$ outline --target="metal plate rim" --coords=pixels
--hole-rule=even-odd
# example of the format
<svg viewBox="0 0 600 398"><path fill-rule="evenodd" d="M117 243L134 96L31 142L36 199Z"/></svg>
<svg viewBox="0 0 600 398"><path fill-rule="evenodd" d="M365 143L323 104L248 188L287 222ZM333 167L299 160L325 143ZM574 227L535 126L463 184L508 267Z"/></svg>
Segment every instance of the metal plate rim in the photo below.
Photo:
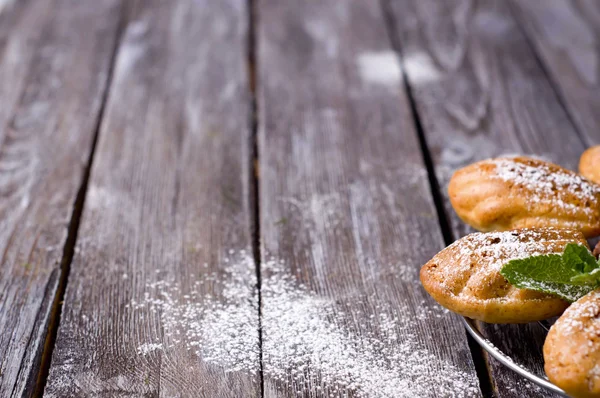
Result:
<svg viewBox="0 0 600 398"><path fill-rule="evenodd" d="M461 317L464 325L467 331L479 345L493 357L506 367L539 386L564 397L568 397L565 391L555 385L546 379L536 375L512 361L512 359L497 348L486 338L482 335L476 327L474 320L465 317Z"/></svg>

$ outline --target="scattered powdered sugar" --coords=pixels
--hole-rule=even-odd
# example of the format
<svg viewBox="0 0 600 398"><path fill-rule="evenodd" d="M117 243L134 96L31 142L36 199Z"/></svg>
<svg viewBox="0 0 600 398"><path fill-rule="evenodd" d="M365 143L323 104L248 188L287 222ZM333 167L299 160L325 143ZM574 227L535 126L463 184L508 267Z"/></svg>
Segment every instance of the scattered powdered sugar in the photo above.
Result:
<svg viewBox="0 0 600 398"><path fill-rule="evenodd" d="M379 52L368 52L360 53L356 60L360 76L365 82L385 86L393 89L397 89L397 85L401 82L402 74L400 63L397 54L392 51L381 51Z"/></svg>
<svg viewBox="0 0 600 398"><path fill-rule="evenodd" d="M510 380L503 383L507 390L514 394L514 396L527 396L540 397L547 396L548 391L535 384L529 382L524 379L520 379L514 380L512 377Z"/></svg>
<svg viewBox="0 0 600 398"><path fill-rule="evenodd" d="M422 300L420 304L416 310L416 319L425 321L434 317L437 318L441 318L445 316L450 313L450 310L437 304L432 305Z"/></svg>
<svg viewBox="0 0 600 398"><path fill-rule="evenodd" d="M451 364L440 360L419 341L416 332L418 325L408 308L390 308L382 303L378 306L376 314L348 313L340 309L333 300L318 296L300 285L286 273L284 265L274 259L264 265L269 275L263 283L263 357L265 375L295 390L304 390L306 386L314 386L326 396L346 396L350 390L355 396L376 397L406 397L427 396L436 391L441 395L476 396L479 392L474 375L462 371ZM370 319L368 328L352 328L355 319ZM437 363L440 368L434 369L432 365Z"/></svg>
<svg viewBox="0 0 600 398"><path fill-rule="evenodd" d="M142 303L131 302L133 309L148 308L153 312L160 312L165 338L165 347L170 348L179 345L196 354L206 362L215 363L225 368L227 372L244 371L255 375L259 368L258 323L258 299L254 283L255 279L255 266L251 257L242 252L235 259L225 258L225 274L208 273L193 283L191 291L183 293L179 285L164 280L147 284L147 290ZM203 287L211 285L215 289L223 288L219 296L205 294Z"/></svg>
<svg viewBox="0 0 600 398"><path fill-rule="evenodd" d="M501 158L490 160L496 167L496 177L522 187L530 191L529 203L548 203L567 212L580 212L593 213L599 205L598 200L600 193L600 187L574 172L535 159L519 158ZM573 197L580 203L573 203Z"/></svg>
<svg viewBox="0 0 600 398"><path fill-rule="evenodd" d="M442 316L447 310L421 303L415 316L415 309L406 304L401 308L393 307L387 302L376 301L373 309L366 314L365 300L378 300L371 297L347 297L337 300L319 295L300 283L286 271L285 263L272 258L262 266L262 343L263 375L267 384L303 395L310 390L329 397L417 397L434 395L467 397L480 395L476 374L462 369L433 353L416 331L423 328L425 319ZM242 372L255 375L259 370L258 294L252 283L255 271L253 259L241 254L225 264L226 276L213 274L202 276L194 284L195 288L184 294L179 285L162 281L148 284L148 291L142 303L132 303L132 309L147 308L160 312L165 338L162 346L165 351L172 347L182 347L198 355L202 361L222 367L226 372ZM215 297L201 293L200 285L210 283L220 295ZM150 343L139 347L137 352L144 354L158 349L158 343Z"/></svg>
<svg viewBox="0 0 600 398"><path fill-rule="evenodd" d="M162 350L164 346L160 343L146 343L141 345L137 348L137 350L138 354L145 355L146 355L157 350Z"/></svg>
<svg viewBox="0 0 600 398"><path fill-rule="evenodd" d="M442 74L437 67L435 62L429 54L425 52L415 52L406 54L403 58L404 66L412 84L415 85L430 83L437 81L442 78Z"/></svg>

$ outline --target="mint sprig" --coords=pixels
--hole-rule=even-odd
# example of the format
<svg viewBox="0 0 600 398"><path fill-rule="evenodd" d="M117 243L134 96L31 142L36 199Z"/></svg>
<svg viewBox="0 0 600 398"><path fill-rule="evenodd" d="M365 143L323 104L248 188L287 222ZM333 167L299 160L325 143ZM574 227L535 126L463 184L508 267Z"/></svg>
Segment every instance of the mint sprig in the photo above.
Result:
<svg viewBox="0 0 600 398"><path fill-rule="evenodd" d="M533 256L527 258L511 260L503 266L500 272L512 285L520 288L533 290L556 295L572 303L600 286L600 264L585 246L577 244L567 244L562 254L552 254Z"/></svg>

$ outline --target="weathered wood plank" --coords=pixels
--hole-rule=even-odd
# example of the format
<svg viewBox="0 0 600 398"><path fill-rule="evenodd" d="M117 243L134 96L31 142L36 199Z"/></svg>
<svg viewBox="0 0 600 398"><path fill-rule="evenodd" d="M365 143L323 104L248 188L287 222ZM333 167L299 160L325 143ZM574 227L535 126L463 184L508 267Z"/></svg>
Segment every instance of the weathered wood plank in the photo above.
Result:
<svg viewBox="0 0 600 398"><path fill-rule="evenodd" d="M577 0L573 1L551 0L542 3L530 0L512 2L513 9L548 71L580 133L589 145L596 145L600 143L600 115L598 111L600 103L600 3L594 0Z"/></svg>
<svg viewBox="0 0 600 398"><path fill-rule="evenodd" d="M247 64L248 15L245 0L229 0L216 2L143 0L134 5L120 46L92 172L45 397L118 396L179 397L243 397L260 395L258 315L255 265L251 255L249 192L250 117Z"/></svg>
<svg viewBox="0 0 600 398"><path fill-rule="evenodd" d="M440 185L445 196L448 181L453 171L477 160L509 153L533 154L544 157L570 168L576 167L578 157L583 148L574 128L528 44L504 2L500 0L487 0L476 2L461 0L439 2L435 0L390 0L396 24L396 31L401 45L403 65L413 94ZM511 355L517 362L543 375L541 351L545 333L539 325L497 326L481 324L481 328L495 345ZM490 358L489 362L495 390L500 397L537 397L546 394ZM455 215L446 198L446 212L450 217L452 231L456 239L470 231Z"/></svg>
<svg viewBox="0 0 600 398"><path fill-rule="evenodd" d="M442 311L424 292L418 280L419 267L444 245L403 84L398 58L391 48L379 1L301 1L259 0L258 71L261 236L262 248L262 331L265 396L343 397L347 396L396 397L467 395L481 395L464 331L455 317Z"/></svg>
<svg viewBox="0 0 600 398"><path fill-rule="evenodd" d="M117 34L120 2L113 0L85 2L73 0L42 0L34 1L2 2L0 14L0 254L0 397L29 397L36 383L52 305L61 275L61 261L73 208L89 157Z"/></svg>

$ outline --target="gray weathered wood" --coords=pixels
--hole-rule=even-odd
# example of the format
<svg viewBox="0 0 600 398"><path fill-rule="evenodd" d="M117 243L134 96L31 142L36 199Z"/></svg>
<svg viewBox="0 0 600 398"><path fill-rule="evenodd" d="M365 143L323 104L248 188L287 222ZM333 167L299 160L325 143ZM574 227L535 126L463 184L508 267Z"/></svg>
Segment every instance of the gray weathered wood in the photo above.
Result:
<svg viewBox="0 0 600 398"><path fill-rule="evenodd" d="M580 133L589 145L600 145L600 66L600 3L595 0L552 0L541 2L533 0L512 1L513 9L550 75ZM564 139L576 139L566 135Z"/></svg>
<svg viewBox="0 0 600 398"><path fill-rule="evenodd" d="M209 2L193 0L142 0L133 6L118 53L88 190L45 397L118 396L179 397L243 397L260 395L258 341L258 317L255 264L244 252L251 253L249 194L250 117L246 55L248 30L246 1L240 0ZM196 347L193 340L207 336L225 340L241 332L247 339L236 345L211 348L228 350L232 358L203 351L214 342L204 340ZM242 271L229 267L242 256ZM174 302L170 304L160 293L167 293ZM162 288L151 285L160 281L169 285ZM233 327L219 329L219 320ZM201 335L185 335L199 330Z"/></svg>
<svg viewBox="0 0 600 398"><path fill-rule="evenodd" d="M453 171L477 160L509 153L530 154L544 157L570 168L576 167L578 157L583 148L574 128L505 2L498 0L473 1L401 0L390 0L393 11L402 53L402 62L410 84L432 158L438 180L445 196L448 181ZM481 324L481 328L495 345L511 355L519 363L543 375L543 364L540 350L546 334L538 324L513 326L505 325L494 326ZM546 394L490 358L489 363L495 391L499 396L536 397ZM446 199L446 211L449 215L453 234L457 238L471 231L456 216Z"/></svg>
<svg viewBox="0 0 600 398"><path fill-rule="evenodd" d="M0 397L29 396L36 383L52 305L61 275L61 260L75 201L89 157L116 38L119 15L119 2L115 0L85 2L74 0L41 0L33 1L1 2L0 15L0 254Z"/></svg>
<svg viewBox="0 0 600 398"><path fill-rule="evenodd" d="M464 331L455 315L443 314L420 286L418 274L421 265L442 248L443 243L396 55L391 48L381 8L377 1L303 1L259 0L258 5L258 81L261 240L262 254L262 331L265 396L339 397L360 393L365 396L446 396L451 393L476 397L480 392Z"/></svg>

